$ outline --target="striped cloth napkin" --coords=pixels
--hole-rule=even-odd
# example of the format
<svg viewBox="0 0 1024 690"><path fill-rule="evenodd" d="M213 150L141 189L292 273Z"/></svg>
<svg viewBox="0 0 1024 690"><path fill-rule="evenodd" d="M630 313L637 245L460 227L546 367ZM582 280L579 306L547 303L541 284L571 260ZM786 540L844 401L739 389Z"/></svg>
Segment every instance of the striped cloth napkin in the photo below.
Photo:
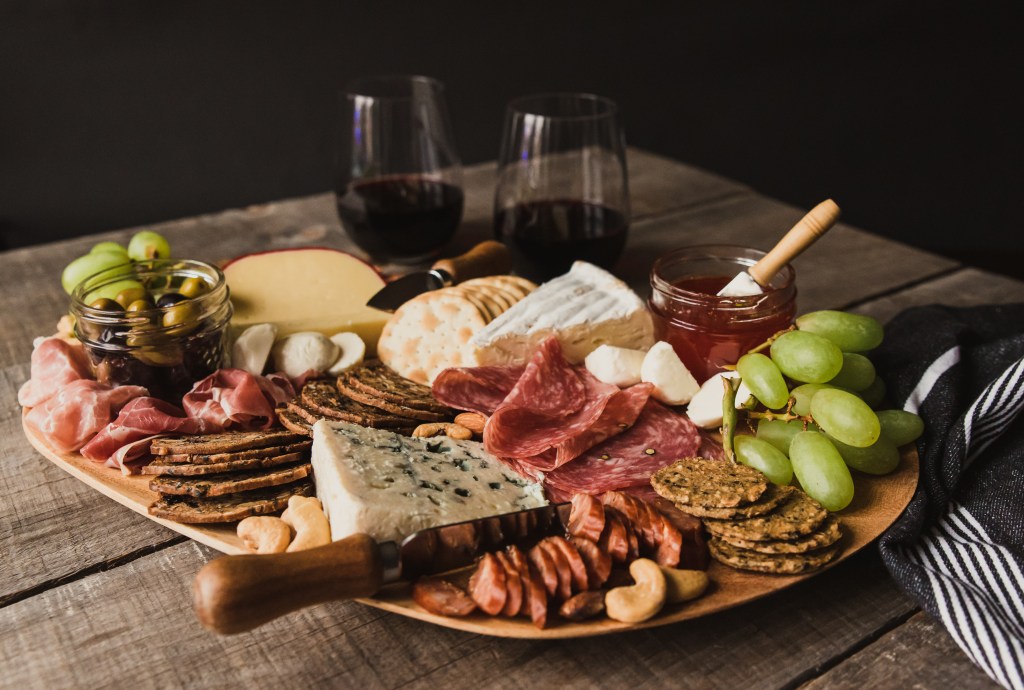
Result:
<svg viewBox="0 0 1024 690"><path fill-rule="evenodd" d="M1005 687L1024 690L1024 419L1018 417L1024 403L1024 304L960 309L931 306L906 310L886 325L886 341L872 357L889 388L889 398L925 419L926 431L918 443L922 474L917 491L906 512L880 539L881 556L895 579L927 611L942 622L965 653L995 681Z"/></svg>

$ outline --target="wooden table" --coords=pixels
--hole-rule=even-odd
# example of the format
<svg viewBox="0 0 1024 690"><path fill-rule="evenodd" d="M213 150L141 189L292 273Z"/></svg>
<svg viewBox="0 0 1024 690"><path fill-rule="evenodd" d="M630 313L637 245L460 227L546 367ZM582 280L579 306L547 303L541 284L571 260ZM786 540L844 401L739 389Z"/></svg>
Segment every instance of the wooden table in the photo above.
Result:
<svg viewBox="0 0 1024 690"><path fill-rule="evenodd" d="M873 547L790 591L727 612L673 626L608 637L550 642L506 640L455 632L352 603L334 603L295 613L248 634L220 638L200 628L191 610L190 589L193 576L215 553L157 525L89 489L34 452L22 435L16 390L27 377L33 337L51 333L68 302L58 283L62 266L101 240L128 241L131 229L0 254L0 399L6 401L0 421L0 687L190 686L503 687L545 686L798 687L946 687L953 678L961 688L993 685L956 646L943 628L894 585ZM959 305L1024 300L1024 283L990 274L841 224L797 261L800 312L822 308L851 309L887 320L906 306L936 302ZM672 246L728 242L767 249L803 212L765 197L744 185L639 150L629 151L633 217L629 246L617 271L644 295L648 270L655 257ZM332 196L326 194L154 225L171 240L176 255L213 260L251 250L316 244L350 248L335 215ZM466 169L466 211L459 247L489 235L495 166L484 164Z"/></svg>

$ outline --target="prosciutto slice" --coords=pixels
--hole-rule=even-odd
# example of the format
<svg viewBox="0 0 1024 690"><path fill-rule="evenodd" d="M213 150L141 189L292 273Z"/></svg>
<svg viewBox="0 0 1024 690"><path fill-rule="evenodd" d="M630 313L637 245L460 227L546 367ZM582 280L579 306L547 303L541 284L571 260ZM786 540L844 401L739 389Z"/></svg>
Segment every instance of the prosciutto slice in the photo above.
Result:
<svg viewBox="0 0 1024 690"><path fill-rule="evenodd" d="M92 378L87 355L81 344L74 344L57 337L51 337L38 340L31 357L30 379L18 391L18 402L25 407L33 407L44 402L66 386L76 380Z"/></svg>
<svg viewBox="0 0 1024 690"><path fill-rule="evenodd" d="M295 391L290 382L282 375L257 376L240 369L220 369L194 385L191 391L183 397L183 405L188 416L203 420L215 428L240 428L250 430L271 427L276 419L274 408L279 404L283 404L295 396Z"/></svg>
<svg viewBox="0 0 1024 690"><path fill-rule="evenodd" d="M640 486L648 483L651 474L678 459L695 455L703 442L698 430L688 418L671 410L649 398L635 424L625 432L591 449L577 459L546 474L545 481L558 495L572 494L577 492L594 493Z"/></svg>
<svg viewBox="0 0 1024 690"><path fill-rule="evenodd" d="M115 417L120 409L132 400L149 394L146 389L138 386L121 386L114 388L90 379L80 378L65 384L44 401L30 409L26 415L25 422L47 440L48 444L60 452L70 452L80 449L96 434Z"/></svg>
<svg viewBox="0 0 1024 690"><path fill-rule="evenodd" d="M83 457L98 461L109 461L108 465L125 469L124 463L148 453L148 445L137 445L140 441L153 439L158 435L171 433L194 434L211 433L224 428L209 420L187 417L181 409L167 402L149 396L136 398L122 408L116 419L105 426L80 450ZM132 445L121 454L121 459L113 457L120 449Z"/></svg>

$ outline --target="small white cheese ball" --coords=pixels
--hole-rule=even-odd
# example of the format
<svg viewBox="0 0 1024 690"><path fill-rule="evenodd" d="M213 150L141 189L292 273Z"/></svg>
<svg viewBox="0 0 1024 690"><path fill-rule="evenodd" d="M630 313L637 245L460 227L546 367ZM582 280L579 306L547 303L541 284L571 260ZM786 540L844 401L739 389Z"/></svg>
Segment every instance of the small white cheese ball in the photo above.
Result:
<svg viewBox="0 0 1024 690"><path fill-rule="evenodd" d="M687 403L701 388L692 375L682 362L670 344L664 341L659 341L647 352L641 365L641 380L655 385L652 397L668 405L681 405Z"/></svg>
<svg viewBox="0 0 1024 690"><path fill-rule="evenodd" d="M646 354L642 351L603 344L587 355L584 361L586 369L602 382L621 387L626 387L639 383L641 379L641 366Z"/></svg>
<svg viewBox="0 0 1024 690"><path fill-rule="evenodd" d="M331 336L330 340L339 348L339 356L329 370L330 375L337 376L363 363L365 355L365 343L357 334L350 332L341 332Z"/></svg>
<svg viewBox="0 0 1024 690"><path fill-rule="evenodd" d="M716 373L704 383L688 404L687 415L700 428L717 428L723 423L723 406L724 388L723 379L730 379L739 377L738 372L732 371ZM741 382L736 395L736 409L740 408L753 396L745 383Z"/></svg>
<svg viewBox="0 0 1024 690"><path fill-rule="evenodd" d="M265 323L252 325L244 330L235 341L232 347L231 363L233 367L242 369L253 375L261 375L264 370L277 334L277 328L273 324Z"/></svg>
<svg viewBox="0 0 1024 690"><path fill-rule="evenodd" d="M325 336L316 332L301 332L282 337L274 344L272 352L275 368L291 378L297 377L308 371L327 372L338 358L338 346Z"/></svg>

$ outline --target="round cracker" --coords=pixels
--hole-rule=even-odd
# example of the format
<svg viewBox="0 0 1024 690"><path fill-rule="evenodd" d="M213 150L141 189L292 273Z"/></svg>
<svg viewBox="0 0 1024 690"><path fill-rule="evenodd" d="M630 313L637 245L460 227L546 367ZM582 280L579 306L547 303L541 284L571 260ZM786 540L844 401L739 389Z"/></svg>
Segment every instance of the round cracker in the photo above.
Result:
<svg viewBox="0 0 1024 690"><path fill-rule="evenodd" d="M720 562L734 568L756 572L783 575L795 575L819 568L834 560L841 550L838 544L805 553L783 554L767 554L738 548L717 538L712 538L709 542L709 549L713 557Z"/></svg>
<svg viewBox="0 0 1024 690"><path fill-rule="evenodd" d="M768 483L764 475L758 471L745 465L724 460L715 460L698 457L682 459L656 472L651 478L651 485L659 495L672 501L677 505L688 505L706 508L732 508L757 501L766 490Z"/></svg>
<svg viewBox="0 0 1024 690"><path fill-rule="evenodd" d="M786 500L791 492L797 490L793 487L787 486L779 486L769 483L764 493L755 502L731 508L724 508L694 505L676 504L677 508L682 512L701 518L732 519L753 517L769 513Z"/></svg>
<svg viewBox="0 0 1024 690"><path fill-rule="evenodd" d="M794 490L785 501L769 514L745 519L705 519L704 524L708 531L715 536L755 541L789 540L805 536L817 530L828 516L827 510L819 503L802 491Z"/></svg>
<svg viewBox="0 0 1024 690"><path fill-rule="evenodd" d="M769 541L758 541L746 540L729 537L718 537L721 541L725 541L735 547L768 554L802 553L830 546L841 539L842 532L838 518L833 515L829 516L817 530L806 536L791 540Z"/></svg>

